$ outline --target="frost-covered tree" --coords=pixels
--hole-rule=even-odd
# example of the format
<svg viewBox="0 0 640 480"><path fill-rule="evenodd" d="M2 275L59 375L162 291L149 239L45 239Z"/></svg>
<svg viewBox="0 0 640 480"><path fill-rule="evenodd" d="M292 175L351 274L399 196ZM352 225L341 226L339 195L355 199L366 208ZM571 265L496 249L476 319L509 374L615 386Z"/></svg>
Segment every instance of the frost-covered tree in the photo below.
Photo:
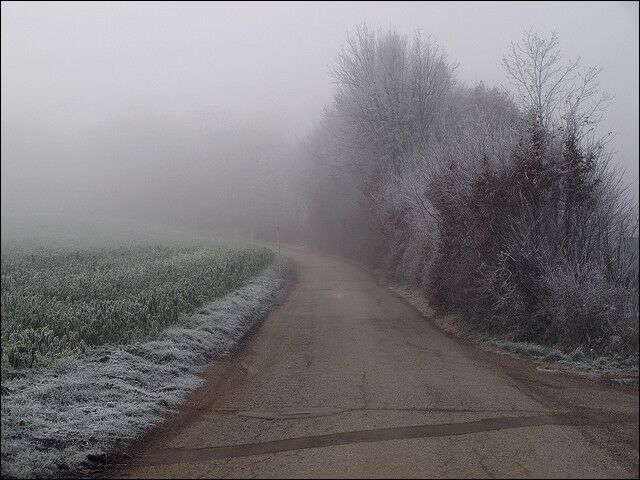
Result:
<svg viewBox="0 0 640 480"><path fill-rule="evenodd" d="M522 340L551 343L569 349L580 346L599 352L637 352L638 272L637 250L629 240L637 236L637 214L628 204L617 174L608 166L607 136L599 136L597 126L609 98L599 90L597 68L582 69L579 60L563 62L556 33L547 38L528 31L519 42L513 43L503 62L514 93L478 85L472 89L455 83L454 68L436 42L420 35L410 38L393 31L375 33L362 26L349 37L331 72L336 83L335 100L307 144L307 156L313 184L308 185L306 198L315 241L332 250L383 264L393 276L422 287L437 308L459 310L483 328L511 334Z"/></svg>

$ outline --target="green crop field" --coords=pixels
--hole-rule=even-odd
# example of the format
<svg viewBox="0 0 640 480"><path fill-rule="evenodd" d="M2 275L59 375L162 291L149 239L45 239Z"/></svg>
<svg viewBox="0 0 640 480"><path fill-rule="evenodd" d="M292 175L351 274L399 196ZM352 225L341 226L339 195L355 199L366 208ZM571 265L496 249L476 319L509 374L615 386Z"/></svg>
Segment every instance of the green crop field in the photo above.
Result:
<svg viewBox="0 0 640 480"><path fill-rule="evenodd" d="M273 260L273 253L267 249L255 248L238 249L222 247L205 248L133 247L108 249L66 250L3 251L1 265L2 371L12 368L42 366L59 357L79 354L94 346L125 343L147 336L179 321L179 314L192 311L203 303L233 290L264 269Z"/></svg>

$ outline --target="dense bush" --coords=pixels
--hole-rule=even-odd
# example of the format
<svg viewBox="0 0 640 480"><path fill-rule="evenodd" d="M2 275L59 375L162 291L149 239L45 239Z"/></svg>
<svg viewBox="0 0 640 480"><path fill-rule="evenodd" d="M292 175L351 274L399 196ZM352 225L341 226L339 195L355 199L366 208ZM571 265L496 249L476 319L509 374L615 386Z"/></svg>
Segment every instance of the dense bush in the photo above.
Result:
<svg viewBox="0 0 640 480"><path fill-rule="evenodd" d="M568 351L581 346L606 355L629 354L638 351L638 297L629 296L629 288L607 280L596 264L583 266L566 264L546 273L545 280L548 293L545 297L541 306L541 314L547 322L546 335L548 341L559 340L562 348Z"/></svg>

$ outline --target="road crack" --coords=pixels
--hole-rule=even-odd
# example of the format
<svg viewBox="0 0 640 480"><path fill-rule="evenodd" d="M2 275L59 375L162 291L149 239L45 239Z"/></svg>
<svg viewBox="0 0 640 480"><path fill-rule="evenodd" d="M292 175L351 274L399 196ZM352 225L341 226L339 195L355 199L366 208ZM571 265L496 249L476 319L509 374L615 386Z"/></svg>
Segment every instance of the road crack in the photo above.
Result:
<svg viewBox="0 0 640 480"><path fill-rule="evenodd" d="M583 426L587 424L622 423L637 421L637 418L616 417L595 421L569 415L537 415L529 416L486 418L478 421L455 423L423 425L355 431L268 441L257 443L188 449L161 449L143 457L146 465L168 465L172 464L202 462L221 459L270 454L287 451L362 443L368 443L384 441L462 435L510 429L554 425Z"/></svg>

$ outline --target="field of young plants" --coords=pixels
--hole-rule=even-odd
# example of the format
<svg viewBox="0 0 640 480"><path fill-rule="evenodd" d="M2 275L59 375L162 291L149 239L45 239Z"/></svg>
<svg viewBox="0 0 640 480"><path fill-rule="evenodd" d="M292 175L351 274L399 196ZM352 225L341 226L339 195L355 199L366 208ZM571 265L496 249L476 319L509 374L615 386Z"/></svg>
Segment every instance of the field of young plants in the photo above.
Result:
<svg viewBox="0 0 640 480"><path fill-rule="evenodd" d="M191 312L202 304L237 288L264 269L273 260L273 253L267 249L253 248L236 249L223 247L205 248L133 247L116 249L60 250L3 250L1 259L2 376L12 369L46 365L56 358L77 355L92 347L108 344L122 344L154 334L179 320L179 314Z"/></svg>

